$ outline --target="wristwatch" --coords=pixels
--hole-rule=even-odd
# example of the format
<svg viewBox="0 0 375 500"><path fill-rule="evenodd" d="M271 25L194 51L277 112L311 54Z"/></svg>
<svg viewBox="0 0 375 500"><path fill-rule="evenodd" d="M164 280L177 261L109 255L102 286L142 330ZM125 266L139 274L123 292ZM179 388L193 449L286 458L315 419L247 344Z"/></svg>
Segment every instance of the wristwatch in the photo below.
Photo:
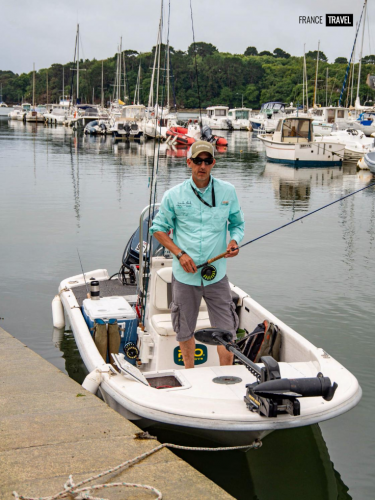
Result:
<svg viewBox="0 0 375 500"><path fill-rule="evenodd" d="M178 259L179 261L180 259L182 256L182 255L186 254L186 252L182 250L181 252L176 255L176 256Z"/></svg>

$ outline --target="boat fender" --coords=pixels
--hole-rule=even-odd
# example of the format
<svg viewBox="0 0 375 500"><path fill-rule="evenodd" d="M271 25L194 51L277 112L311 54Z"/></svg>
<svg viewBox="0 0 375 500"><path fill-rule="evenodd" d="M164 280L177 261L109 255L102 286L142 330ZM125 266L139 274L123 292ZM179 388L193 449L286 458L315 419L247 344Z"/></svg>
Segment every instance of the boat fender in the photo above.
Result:
<svg viewBox="0 0 375 500"><path fill-rule="evenodd" d="M95 395L97 392L100 385L102 381L102 375L100 369L97 368L87 375L83 383L82 382L82 387L90 392Z"/></svg>
<svg viewBox="0 0 375 500"><path fill-rule="evenodd" d="M65 326L65 322L63 306L59 295L56 295L53 300L52 303L52 309L53 325L54 327L59 329L64 327Z"/></svg>

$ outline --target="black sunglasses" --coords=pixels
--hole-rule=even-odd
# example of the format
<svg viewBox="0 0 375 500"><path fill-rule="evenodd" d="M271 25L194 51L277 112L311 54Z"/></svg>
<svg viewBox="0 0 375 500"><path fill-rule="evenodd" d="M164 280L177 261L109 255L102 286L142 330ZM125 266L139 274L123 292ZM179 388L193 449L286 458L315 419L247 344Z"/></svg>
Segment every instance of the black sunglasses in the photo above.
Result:
<svg viewBox="0 0 375 500"><path fill-rule="evenodd" d="M210 165L213 163L214 159L213 157L208 158L204 159L198 157L196 158L191 158L194 164L200 166L204 161L205 165Z"/></svg>

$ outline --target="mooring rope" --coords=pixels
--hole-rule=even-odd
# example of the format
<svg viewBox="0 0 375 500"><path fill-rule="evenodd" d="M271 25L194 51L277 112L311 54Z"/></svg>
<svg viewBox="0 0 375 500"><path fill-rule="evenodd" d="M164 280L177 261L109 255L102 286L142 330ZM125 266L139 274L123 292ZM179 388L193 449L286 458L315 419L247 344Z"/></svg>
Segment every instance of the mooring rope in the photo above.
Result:
<svg viewBox="0 0 375 500"><path fill-rule="evenodd" d="M69 479L64 485L64 490L52 496L44 497L27 497L19 494L15 491L12 493L16 500L54 500L73 497L77 500L81 499L94 500L107 500L90 495L91 490L97 490L122 486L127 487L143 489L153 492L157 495L157 500L162 500L162 495L161 491L149 485L133 483L121 482L102 484L98 484L81 488L83 485L107 475L132 466L163 448L171 448L188 451L209 451L213 452L224 451L259 449L262 445L261 440L255 440L252 444L230 447L207 448L203 447L191 447L178 445L170 443L161 444L153 449L134 458L126 461L116 466L84 480L76 484L73 481L73 476L69 474ZM136 434L135 439L156 439L147 433L141 432Z"/></svg>

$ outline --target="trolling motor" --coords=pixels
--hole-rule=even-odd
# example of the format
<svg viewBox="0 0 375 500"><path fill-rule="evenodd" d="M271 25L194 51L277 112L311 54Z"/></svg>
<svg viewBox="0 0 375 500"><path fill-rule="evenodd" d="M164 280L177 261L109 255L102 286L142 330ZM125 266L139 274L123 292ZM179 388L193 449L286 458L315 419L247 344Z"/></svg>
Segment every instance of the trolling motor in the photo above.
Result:
<svg viewBox="0 0 375 500"><path fill-rule="evenodd" d="M244 355L232 341L232 334L228 331L215 328L207 328L195 331L195 338L200 342L210 345L223 345L226 349L234 354L257 379L254 383L246 385L246 394L243 399L250 411L256 411L260 416L271 417L287 413L294 416L300 415L300 403L298 398L305 397L316 397L320 396L327 401L331 401L338 386L336 382L331 385L331 380L320 373L314 378L286 379L281 377L278 363L272 356L264 356L259 360L265 365L261 368Z"/></svg>

